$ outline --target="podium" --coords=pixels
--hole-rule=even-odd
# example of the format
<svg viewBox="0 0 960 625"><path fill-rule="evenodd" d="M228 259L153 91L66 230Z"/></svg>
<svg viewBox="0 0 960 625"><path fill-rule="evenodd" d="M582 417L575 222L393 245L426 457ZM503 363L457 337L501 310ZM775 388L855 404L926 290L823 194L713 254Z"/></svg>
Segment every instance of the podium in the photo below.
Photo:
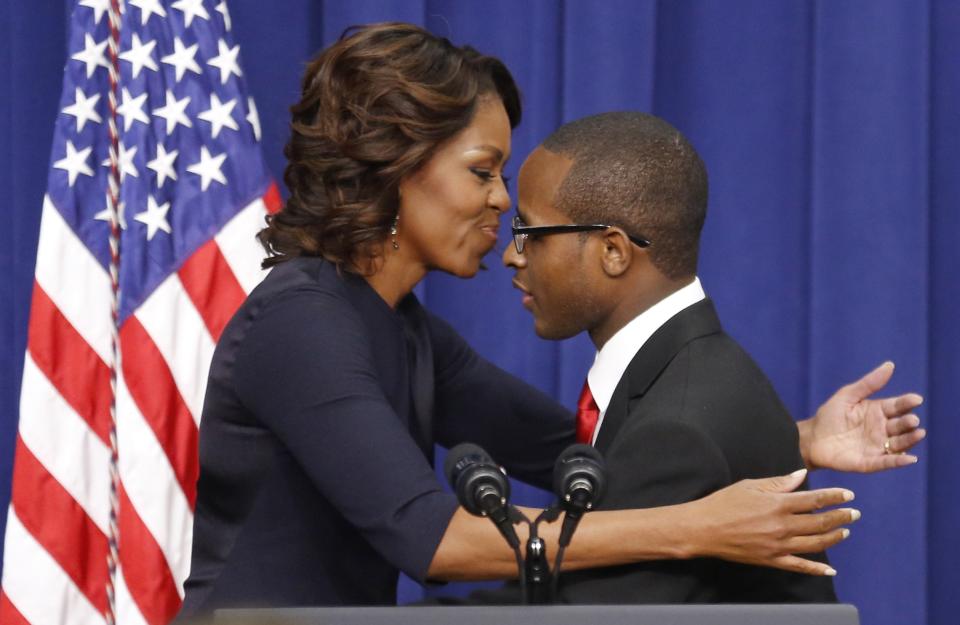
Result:
<svg viewBox="0 0 960 625"><path fill-rule="evenodd" d="M776 604L724 605L697 605L495 606L437 607L363 607L252 609L218 610L214 617L214 625L527 625L533 624L570 625L600 624L613 625L859 625L858 612L854 606L845 604Z"/></svg>

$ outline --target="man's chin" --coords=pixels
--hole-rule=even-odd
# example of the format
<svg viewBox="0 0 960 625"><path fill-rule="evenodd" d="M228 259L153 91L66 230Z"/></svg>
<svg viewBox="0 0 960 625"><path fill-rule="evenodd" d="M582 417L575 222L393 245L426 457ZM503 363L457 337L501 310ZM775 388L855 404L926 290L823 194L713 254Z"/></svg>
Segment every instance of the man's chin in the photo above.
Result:
<svg viewBox="0 0 960 625"><path fill-rule="evenodd" d="M538 337L543 339L556 341L568 339L573 337L580 333L578 329L562 327L545 321L536 317L534 318L534 330Z"/></svg>

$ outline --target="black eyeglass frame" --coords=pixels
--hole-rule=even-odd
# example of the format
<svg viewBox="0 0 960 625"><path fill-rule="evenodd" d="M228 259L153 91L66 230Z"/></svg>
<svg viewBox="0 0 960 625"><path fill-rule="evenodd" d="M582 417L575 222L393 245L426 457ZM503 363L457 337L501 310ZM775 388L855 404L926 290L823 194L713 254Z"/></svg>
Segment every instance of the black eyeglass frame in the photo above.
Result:
<svg viewBox="0 0 960 625"><path fill-rule="evenodd" d="M515 247L518 253L522 255L525 242L529 235L539 236L544 235L604 230L614 226L605 224L570 224L535 226L521 225L520 216L514 216L512 223L512 231ZM630 241L642 248L649 247L652 243L647 239L627 234Z"/></svg>

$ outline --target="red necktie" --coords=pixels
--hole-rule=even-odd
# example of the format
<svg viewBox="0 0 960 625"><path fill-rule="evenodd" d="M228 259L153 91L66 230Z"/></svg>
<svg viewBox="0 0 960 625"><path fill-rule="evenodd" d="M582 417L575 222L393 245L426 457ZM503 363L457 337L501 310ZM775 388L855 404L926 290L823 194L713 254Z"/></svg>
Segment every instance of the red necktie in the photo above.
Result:
<svg viewBox="0 0 960 625"><path fill-rule="evenodd" d="M588 382L585 380L577 405L576 422L576 439L578 443L591 444L593 433L598 421L600 412L590 390Z"/></svg>

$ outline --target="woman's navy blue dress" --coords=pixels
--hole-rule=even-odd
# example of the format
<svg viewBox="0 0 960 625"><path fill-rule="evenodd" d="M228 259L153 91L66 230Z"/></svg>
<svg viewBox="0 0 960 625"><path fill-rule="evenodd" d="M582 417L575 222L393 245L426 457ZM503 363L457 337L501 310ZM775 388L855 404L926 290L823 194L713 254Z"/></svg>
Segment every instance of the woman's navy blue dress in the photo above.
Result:
<svg viewBox="0 0 960 625"><path fill-rule="evenodd" d="M440 485L431 465L434 442L448 447L468 440L484 447L516 477L541 486L549 484L553 461L574 436L572 416L550 398L480 358L450 326L421 307L412 294L392 310L362 278L337 270L322 259L303 257L279 264L251 294L221 335L212 363L200 428L200 464L191 567L181 618L225 607L394 604L398 570L422 581L457 503Z"/></svg>

